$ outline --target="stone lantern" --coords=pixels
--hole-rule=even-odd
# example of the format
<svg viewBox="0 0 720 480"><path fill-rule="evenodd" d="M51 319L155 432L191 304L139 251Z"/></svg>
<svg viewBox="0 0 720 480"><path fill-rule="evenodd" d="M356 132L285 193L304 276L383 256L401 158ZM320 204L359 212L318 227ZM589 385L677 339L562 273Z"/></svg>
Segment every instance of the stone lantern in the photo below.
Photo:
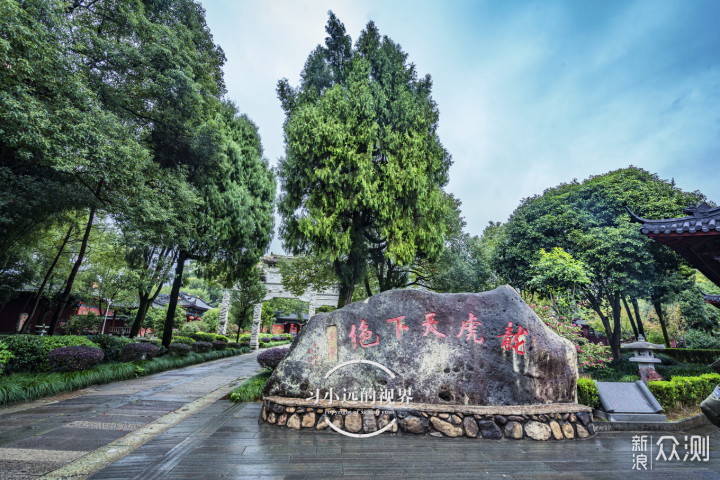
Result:
<svg viewBox="0 0 720 480"><path fill-rule="evenodd" d="M638 363L640 377L642 381L646 383L655 380L663 380L663 378L659 375L655 369L655 364L663 362L654 356L653 350L664 350L666 347L660 344L654 344L647 342L643 336L639 334L638 341L621 345L622 348L634 349L634 356L628 360Z"/></svg>

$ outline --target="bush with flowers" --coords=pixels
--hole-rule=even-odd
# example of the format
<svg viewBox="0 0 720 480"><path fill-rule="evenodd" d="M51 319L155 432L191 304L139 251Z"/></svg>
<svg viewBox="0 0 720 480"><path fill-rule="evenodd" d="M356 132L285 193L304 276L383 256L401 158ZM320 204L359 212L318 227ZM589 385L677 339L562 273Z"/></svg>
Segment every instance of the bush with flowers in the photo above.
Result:
<svg viewBox="0 0 720 480"><path fill-rule="evenodd" d="M577 351L577 360L579 368L604 368L612 359L610 348L604 345L591 342L581 335L581 327L576 325L573 321L564 316L557 315L553 309L548 306L541 306L534 304L529 305L542 321L552 330L557 334L562 337L569 340L574 344Z"/></svg>

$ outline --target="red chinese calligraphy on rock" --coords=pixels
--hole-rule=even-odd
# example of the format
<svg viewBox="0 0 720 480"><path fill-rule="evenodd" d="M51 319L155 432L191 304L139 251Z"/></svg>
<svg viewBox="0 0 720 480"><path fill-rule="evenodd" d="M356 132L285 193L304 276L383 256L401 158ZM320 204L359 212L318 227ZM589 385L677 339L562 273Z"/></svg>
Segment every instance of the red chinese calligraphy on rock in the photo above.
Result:
<svg viewBox="0 0 720 480"><path fill-rule="evenodd" d="M509 321L504 334L497 337L502 338L501 348L509 352L511 348L518 354L525 354L525 337L529 332L520 325L518 325L518 329L516 333L512 334L513 326L513 322Z"/></svg>
<svg viewBox="0 0 720 480"><path fill-rule="evenodd" d="M434 312L426 313L425 316L426 318L422 325L426 328L422 336L426 336L430 333L432 333L436 336L440 338L445 338L446 336L445 334L441 333L435 329L434 325L435 325L439 322L433 318L437 314Z"/></svg>
<svg viewBox="0 0 720 480"><path fill-rule="evenodd" d="M409 327L403 324L402 322L405 318L405 315L397 317L388 319L386 323L391 323L395 322L396 326L396 335L398 339L402 338L402 332L405 331L409 330Z"/></svg>
<svg viewBox="0 0 720 480"><path fill-rule="evenodd" d="M477 337L477 327L482 325L472 313L469 313L469 318L467 321L463 321L462 325L457 337L460 338L465 330L467 329L466 340L470 340L472 339L475 343L480 344L484 343L484 336L483 334L479 340Z"/></svg>
<svg viewBox="0 0 720 480"><path fill-rule="evenodd" d="M359 328L356 332L356 326L353 322L349 336L353 343L353 349L357 349L358 339L361 347L365 348L379 344L379 335L376 334L376 340L371 343L366 343L372 338L373 332L369 328L365 319L362 319Z"/></svg>

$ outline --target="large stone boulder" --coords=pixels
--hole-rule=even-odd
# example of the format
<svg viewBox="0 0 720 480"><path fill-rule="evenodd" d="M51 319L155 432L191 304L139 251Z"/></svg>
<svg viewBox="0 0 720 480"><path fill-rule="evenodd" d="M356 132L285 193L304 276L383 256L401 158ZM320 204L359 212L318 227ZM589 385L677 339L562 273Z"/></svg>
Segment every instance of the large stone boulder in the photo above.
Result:
<svg viewBox="0 0 720 480"><path fill-rule="evenodd" d="M514 405L576 402L577 365L574 345L550 331L511 286L502 286L492 291L474 294L439 294L417 290L396 290L384 292L330 313L321 313L312 318L294 341L287 356L278 366L265 387L264 395L309 399L331 399L336 401L372 399L372 391L378 403L384 393L391 391L394 403L404 402L437 404ZM367 362L340 365L351 360L373 361L389 370Z"/></svg>

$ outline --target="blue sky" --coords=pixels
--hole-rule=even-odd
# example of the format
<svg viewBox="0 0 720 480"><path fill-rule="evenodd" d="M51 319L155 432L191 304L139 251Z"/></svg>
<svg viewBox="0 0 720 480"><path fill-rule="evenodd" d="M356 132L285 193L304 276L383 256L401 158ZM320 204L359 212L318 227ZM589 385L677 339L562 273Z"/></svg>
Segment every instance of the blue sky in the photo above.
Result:
<svg viewBox="0 0 720 480"><path fill-rule="evenodd" d="M447 191L461 199L469 233L479 235L490 220L504 222L523 198L538 194L548 187L635 164L687 190L698 190L720 203L720 0L570 1L262 1L202 0L214 39L226 52L225 78L229 97L258 124L267 158L273 166L283 154L283 113L274 91L278 80L286 76L295 86L309 52L324 40L328 9L335 11L354 41L368 21L373 19L382 34L401 44L420 75L431 74L434 83L433 96L440 108L440 139L454 158ZM278 238L272 242L271 251L282 252Z"/></svg>

